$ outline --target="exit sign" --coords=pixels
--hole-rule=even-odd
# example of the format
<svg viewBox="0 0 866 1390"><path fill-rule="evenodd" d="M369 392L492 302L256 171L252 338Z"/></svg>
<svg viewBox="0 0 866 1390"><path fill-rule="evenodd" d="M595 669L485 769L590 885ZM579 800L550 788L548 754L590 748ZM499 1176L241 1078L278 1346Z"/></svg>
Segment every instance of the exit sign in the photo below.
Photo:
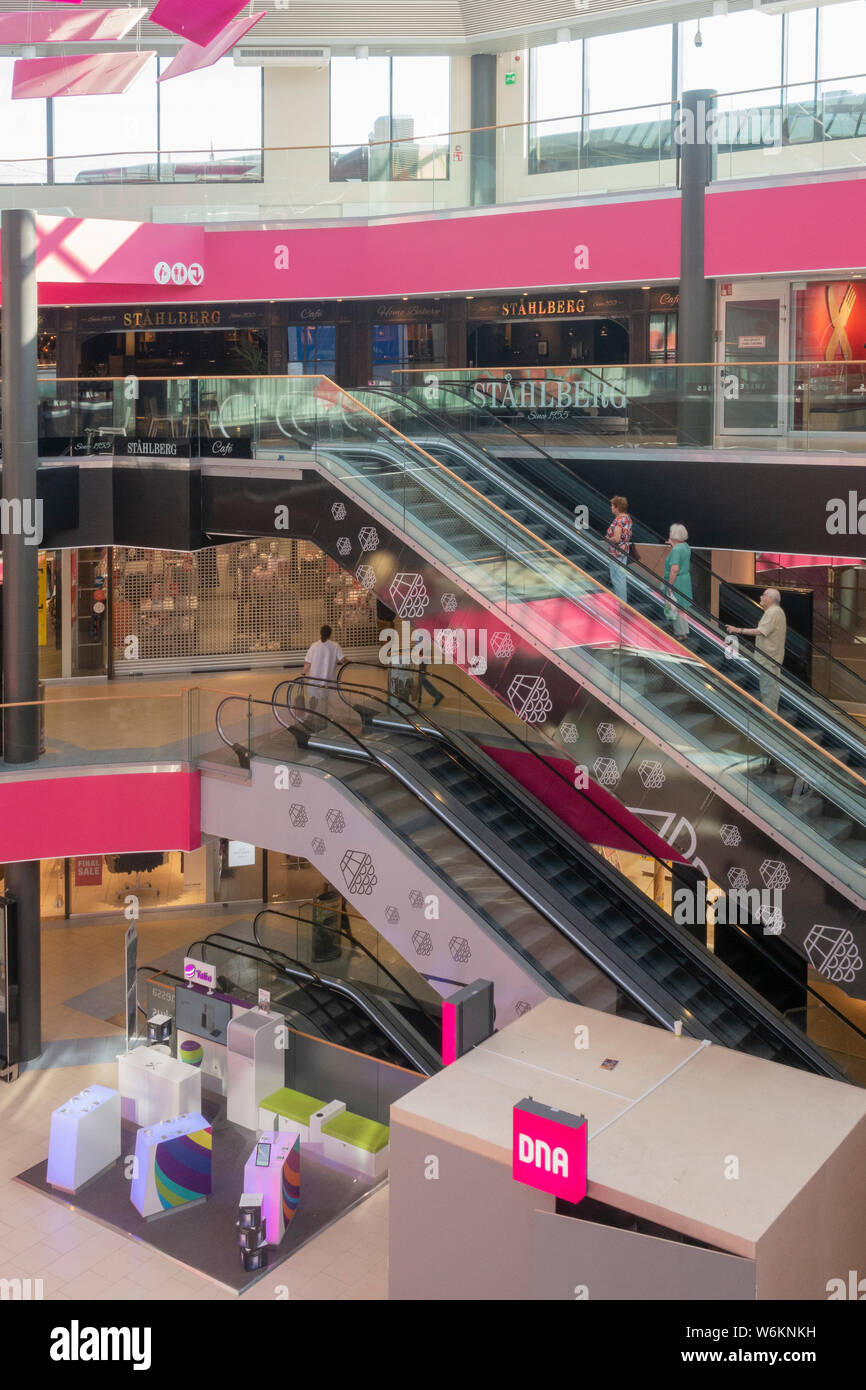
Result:
<svg viewBox="0 0 866 1390"><path fill-rule="evenodd" d="M506 73L505 80L505 85L515 85L517 81L517 76L516 72L510 72Z"/></svg>

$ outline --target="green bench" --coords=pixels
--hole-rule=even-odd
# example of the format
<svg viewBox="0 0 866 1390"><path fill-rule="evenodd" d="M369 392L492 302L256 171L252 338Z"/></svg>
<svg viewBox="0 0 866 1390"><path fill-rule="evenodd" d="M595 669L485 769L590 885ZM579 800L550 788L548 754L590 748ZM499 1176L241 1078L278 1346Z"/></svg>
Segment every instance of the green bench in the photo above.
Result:
<svg viewBox="0 0 866 1390"><path fill-rule="evenodd" d="M389 1127L349 1111L344 1110L321 1125L323 1152L325 1157L375 1178L381 1177L387 1172L389 1153Z"/></svg>
<svg viewBox="0 0 866 1390"><path fill-rule="evenodd" d="M259 1129L276 1129L294 1127L300 1129L302 1140L309 1140L311 1117L325 1106L325 1102L298 1091L283 1087L263 1099L259 1106ZM272 1123L275 1117L277 1124Z"/></svg>

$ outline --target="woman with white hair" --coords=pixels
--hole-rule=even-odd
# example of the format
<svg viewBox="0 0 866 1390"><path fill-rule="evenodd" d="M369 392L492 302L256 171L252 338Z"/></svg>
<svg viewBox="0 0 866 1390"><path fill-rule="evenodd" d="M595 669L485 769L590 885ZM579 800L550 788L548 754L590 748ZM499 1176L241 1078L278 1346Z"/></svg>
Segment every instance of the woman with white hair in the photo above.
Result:
<svg viewBox="0 0 866 1390"><path fill-rule="evenodd" d="M673 628L675 636L683 638L688 635L688 623L681 609L677 608L671 600L677 595L691 602L693 598L690 570L691 552L688 542L688 533L684 525L672 524L669 531L668 544L671 548L665 558L664 580L669 601L665 611L665 617L673 617Z"/></svg>

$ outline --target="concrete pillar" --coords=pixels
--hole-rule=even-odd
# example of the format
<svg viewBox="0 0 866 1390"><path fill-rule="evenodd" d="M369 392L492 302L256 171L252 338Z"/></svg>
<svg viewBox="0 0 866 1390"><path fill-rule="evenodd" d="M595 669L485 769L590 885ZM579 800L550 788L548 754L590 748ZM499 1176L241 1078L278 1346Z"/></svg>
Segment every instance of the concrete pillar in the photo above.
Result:
<svg viewBox="0 0 866 1390"><path fill-rule="evenodd" d="M710 363L714 360L714 282L705 278L705 191L714 174L715 154L713 118L716 92L700 89L684 92L675 128L675 135L680 157L681 215L681 257L678 334L678 361L683 364ZM678 374L681 395L679 443L713 444L713 406L715 375L708 366L691 370L680 368Z"/></svg>
<svg viewBox="0 0 866 1390"><path fill-rule="evenodd" d="M470 201L473 206L496 204L496 162L497 132L493 128L496 123L496 86L497 64L496 55L482 53L471 56L471 125L473 133L470 137Z"/></svg>
<svg viewBox="0 0 866 1390"><path fill-rule="evenodd" d="M37 338L36 233L34 212L27 210L4 210L0 219L4 347L2 394L3 434L3 500L7 504L3 540L3 645L2 660L4 703L21 706L5 710L3 756L6 764L35 763L39 754L39 710L32 702L38 698L37 604L38 600L38 545L41 538L41 514L36 505L37 440ZM5 887L16 906L17 978L10 978L7 987L16 994L20 1044L18 1061L32 1060L41 1050L40 867L38 861L7 865Z"/></svg>

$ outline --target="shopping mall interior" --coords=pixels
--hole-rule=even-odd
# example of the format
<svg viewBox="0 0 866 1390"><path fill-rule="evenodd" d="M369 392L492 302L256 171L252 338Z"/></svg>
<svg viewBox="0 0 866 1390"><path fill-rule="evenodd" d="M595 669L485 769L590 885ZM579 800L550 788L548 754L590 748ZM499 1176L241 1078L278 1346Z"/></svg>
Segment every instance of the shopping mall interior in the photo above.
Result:
<svg viewBox="0 0 866 1390"><path fill-rule="evenodd" d="M783 1355L759 1321L766 1303L820 1304L866 1298L866 271L866 7L861 0L682 0L661 10L646 0L443 0L432 2L165 0L144 8L86 0L0 0L0 531L0 1300L72 1304L79 1321L122 1299L153 1325L174 1301L627 1301L670 1317L670 1359L685 1356L689 1323L728 1326L740 1361Z"/></svg>

